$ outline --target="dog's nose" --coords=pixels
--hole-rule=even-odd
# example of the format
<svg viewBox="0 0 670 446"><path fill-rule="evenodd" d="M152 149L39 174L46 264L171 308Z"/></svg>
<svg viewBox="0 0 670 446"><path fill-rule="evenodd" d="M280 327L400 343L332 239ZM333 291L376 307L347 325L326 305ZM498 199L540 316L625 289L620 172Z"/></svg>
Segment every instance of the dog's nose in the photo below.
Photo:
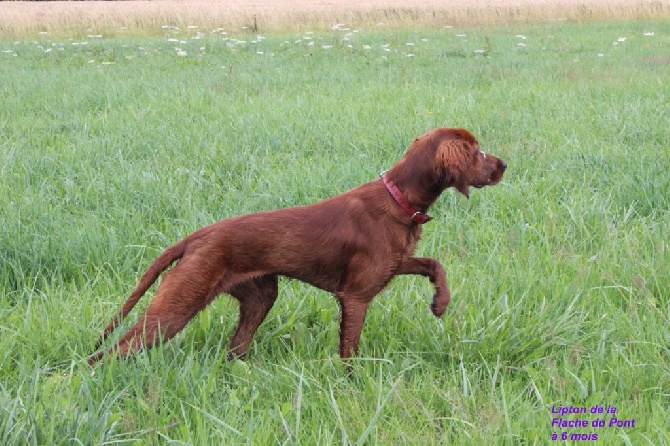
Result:
<svg viewBox="0 0 670 446"><path fill-rule="evenodd" d="M501 161L501 168L502 170L506 170L507 166L507 163L503 161Z"/></svg>

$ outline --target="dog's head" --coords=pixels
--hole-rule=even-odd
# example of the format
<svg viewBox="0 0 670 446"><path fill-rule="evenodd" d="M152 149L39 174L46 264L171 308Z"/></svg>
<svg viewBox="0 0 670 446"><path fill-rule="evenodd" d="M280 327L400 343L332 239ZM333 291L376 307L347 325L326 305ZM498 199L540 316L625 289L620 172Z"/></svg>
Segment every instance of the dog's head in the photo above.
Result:
<svg viewBox="0 0 670 446"><path fill-rule="evenodd" d="M454 187L465 196L469 198L469 186L478 188L497 184L502 178L507 166L503 160L480 150L479 145L475 137L465 129L437 129L424 136L429 136L436 146L435 163L440 185L445 188Z"/></svg>

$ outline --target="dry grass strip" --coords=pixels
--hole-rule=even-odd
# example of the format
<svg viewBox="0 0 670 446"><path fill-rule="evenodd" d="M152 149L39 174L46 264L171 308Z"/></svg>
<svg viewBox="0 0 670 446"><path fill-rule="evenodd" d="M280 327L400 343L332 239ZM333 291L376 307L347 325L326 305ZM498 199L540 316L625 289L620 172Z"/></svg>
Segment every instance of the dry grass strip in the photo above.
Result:
<svg viewBox="0 0 670 446"><path fill-rule="evenodd" d="M8 1L0 2L0 39L34 35L40 31L55 35L78 35L82 33L131 34L160 34L162 26L183 27L197 27L204 30L222 28L230 31L269 32L298 31L326 29L338 23L356 27L370 26L401 27L436 27L448 25L482 25L512 23L532 23L561 20L572 21L660 19L670 18L670 0L643 1L639 0L415 0L368 0L364 2L351 0L157 0L153 1L85 1L36 2Z"/></svg>

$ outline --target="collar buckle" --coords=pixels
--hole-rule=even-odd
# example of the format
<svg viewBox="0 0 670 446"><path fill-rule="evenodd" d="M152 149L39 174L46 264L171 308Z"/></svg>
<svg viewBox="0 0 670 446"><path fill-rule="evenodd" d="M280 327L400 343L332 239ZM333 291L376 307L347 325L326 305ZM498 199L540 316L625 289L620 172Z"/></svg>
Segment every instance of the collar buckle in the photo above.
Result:
<svg viewBox="0 0 670 446"><path fill-rule="evenodd" d="M423 224L429 222L433 218L427 214L423 212L417 211L411 216L411 220L415 223L418 224Z"/></svg>

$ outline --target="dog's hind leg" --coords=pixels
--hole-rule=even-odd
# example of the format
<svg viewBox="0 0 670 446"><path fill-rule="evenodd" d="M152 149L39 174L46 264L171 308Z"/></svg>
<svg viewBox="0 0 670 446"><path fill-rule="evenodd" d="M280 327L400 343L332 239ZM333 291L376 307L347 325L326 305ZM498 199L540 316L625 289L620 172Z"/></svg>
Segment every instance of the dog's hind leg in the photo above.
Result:
<svg viewBox="0 0 670 446"><path fill-rule="evenodd" d="M160 341L164 342L169 340L182 330L193 317L213 299L205 297L200 300L198 306L178 305L173 305L179 299L169 299L169 303L162 300L155 300L151 302L145 313L135 325L122 336L113 349L119 356L124 357L136 350L143 348L151 348L155 343Z"/></svg>
<svg viewBox="0 0 670 446"><path fill-rule="evenodd" d="M120 356L124 357L141 348L150 348L158 341L166 341L174 337L197 313L203 309L220 293L221 278L209 268L200 269L201 262L184 259L163 276L163 280L158 288L154 297L143 315L135 325L123 335L112 350ZM210 274L202 273L209 270Z"/></svg>
<svg viewBox="0 0 670 446"><path fill-rule="evenodd" d="M239 320L234 334L230 342L228 354L229 359L242 358L245 354L256 331L265 318L272 307L277 297L278 291L278 279L276 275L266 275L235 284L231 289L225 291L234 297L239 301Z"/></svg>

